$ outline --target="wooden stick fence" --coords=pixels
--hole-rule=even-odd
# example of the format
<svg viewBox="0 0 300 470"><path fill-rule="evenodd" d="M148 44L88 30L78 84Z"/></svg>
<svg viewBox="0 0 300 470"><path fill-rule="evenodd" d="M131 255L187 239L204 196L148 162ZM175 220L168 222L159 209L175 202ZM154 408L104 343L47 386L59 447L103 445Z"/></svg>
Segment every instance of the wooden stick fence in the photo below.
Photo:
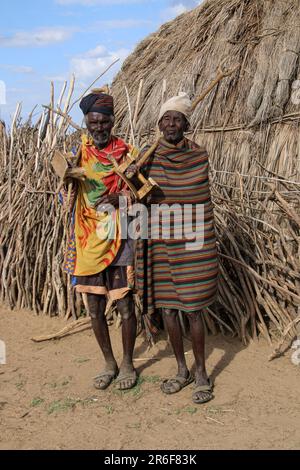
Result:
<svg viewBox="0 0 300 470"><path fill-rule="evenodd" d="M245 343L261 334L271 343L279 342L275 354L279 354L285 344L298 334L300 306L300 182L261 169L263 176L231 171L226 168L216 171L212 167L211 186L214 203L220 262L219 298L217 304L209 309L206 318L206 327L210 332L237 335ZM69 117L74 86L72 81L68 91L64 83L57 106L54 105L54 89L51 90L51 102L35 125L29 121L21 123L20 118L21 108L18 104L10 132L0 122L0 301L8 304L10 308L28 308L39 314L58 315L79 319L84 307L81 298L75 296L70 281L62 270L67 231L64 214L57 192L57 180L51 168L50 159L55 149L67 150L79 145L80 132L67 133L72 121ZM131 125L131 134L134 135L142 89L141 82ZM60 106L67 91L67 96L63 111ZM136 142L141 142L141 136L135 135Z"/></svg>

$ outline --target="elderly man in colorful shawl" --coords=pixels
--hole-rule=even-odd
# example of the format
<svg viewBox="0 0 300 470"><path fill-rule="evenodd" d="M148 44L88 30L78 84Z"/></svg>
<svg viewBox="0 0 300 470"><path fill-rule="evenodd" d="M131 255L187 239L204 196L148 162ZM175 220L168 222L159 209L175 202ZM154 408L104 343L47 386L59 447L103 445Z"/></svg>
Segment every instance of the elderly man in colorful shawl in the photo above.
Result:
<svg viewBox="0 0 300 470"><path fill-rule="evenodd" d="M172 98L163 105L159 115L158 124L163 136L159 141L156 149L142 170L146 176L152 177L160 187L152 195L149 207L148 239L139 244L137 259L137 285L144 304L145 321L149 318L155 318L154 313L161 312L177 362L178 371L175 377L163 381L161 388L164 393L169 394L178 392L187 385L194 382L193 401L198 404L206 402L213 398L211 381L208 377L205 364L205 338L203 318L206 308L214 302L217 290L218 266L213 210L209 187L208 170L208 156L206 150L184 137L184 132L188 130L191 105L189 97L183 93ZM193 376L187 367L184 351L179 311L188 318L193 351L195 360L195 375ZM163 204L169 213L163 223L164 211L161 217L157 217L157 208ZM173 214L173 229L164 233ZM191 241L197 233L195 243Z"/></svg>
<svg viewBox="0 0 300 470"><path fill-rule="evenodd" d="M127 153L137 151L120 139L111 134L114 122L114 111L113 98L109 94L94 92L82 99L80 106L84 114L89 136L83 134L79 166L85 170L86 180L76 181L73 215L72 231L66 256L65 271L75 276L75 287L78 292L86 294L88 307L95 336L105 359L105 368L94 379L94 386L98 389L105 390L115 378L116 387L122 390L131 388L136 384L137 374L133 364L133 353L136 336L136 319L132 291L134 281L133 262L133 240L122 239L119 203L119 195L128 196L129 191L122 179L114 172L113 159L120 164ZM113 353L105 312L108 297L115 301L122 318L123 361L119 369Z"/></svg>

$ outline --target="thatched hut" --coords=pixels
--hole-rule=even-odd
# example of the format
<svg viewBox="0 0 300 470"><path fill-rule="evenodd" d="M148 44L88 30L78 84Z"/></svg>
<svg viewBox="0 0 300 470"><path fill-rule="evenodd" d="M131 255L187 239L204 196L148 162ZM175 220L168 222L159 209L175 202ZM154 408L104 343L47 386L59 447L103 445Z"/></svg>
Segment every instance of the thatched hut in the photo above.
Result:
<svg viewBox="0 0 300 470"><path fill-rule="evenodd" d="M273 338L290 339L297 335L300 317L300 147L299 131L300 111L299 53L300 49L300 0L209 0L203 5L162 26L159 31L142 41L124 64L113 84L113 93L117 107L117 132L135 138L137 143L154 139L157 114L162 100L182 89L195 98L204 91L215 77L219 65L225 61L226 68L238 67L234 73L220 82L196 108L192 117L191 135L209 149L211 164L211 179L220 256L219 300L205 317L209 331L236 334L245 342L261 333L271 342ZM9 134L0 122L0 302L6 302L12 308L29 308L37 312L78 317L81 313L81 299L74 296L70 280L61 270L68 223L69 211L64 212L58 200L57 188L58 182L49 163L56 147L70 151L79 136L68 136L66 132L71 122L67 115L72 108L71 101L74 85L71 81L68 93L64 84L56 110L54 102L54 85L51 86L51 103L34 127L30 118L24 125L20 119L21 106L17 107ZM62 115L61 104L66 91L67 96Z"/></svg>
<svg viewBox="0 0 300 470"><path fill-rule="evenodd" d="M221 271L219 305L210 310L211 322L207 325L214 331L217 324L221 329L238 331L245 341L249 333L254 337L259 330L269 339L273 336L295 335L300 309L300 136L299 132L300 112L300 61L300 0L207 0L202 5L166 24L142 41L124 63L113 84L113 93L116 100L118 131L129 136L130 128L140 140L153 139L158 111L163 99L183 90L196 99L215 77L219 65L225 62L227 68L239 66L232 75L222 80L195 109L191 121L193 138L207 147L210 155L212 186L220 249ZM129 114L128 95L131 109Z"/></svg>

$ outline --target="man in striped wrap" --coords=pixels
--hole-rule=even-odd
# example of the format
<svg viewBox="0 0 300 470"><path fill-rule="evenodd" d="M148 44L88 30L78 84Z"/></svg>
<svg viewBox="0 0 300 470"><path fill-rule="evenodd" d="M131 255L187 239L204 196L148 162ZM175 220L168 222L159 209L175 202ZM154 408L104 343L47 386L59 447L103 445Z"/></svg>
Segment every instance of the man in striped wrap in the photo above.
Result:
<svg viewBox="0 0 300 470"><path fill-rule="evenodd" d="M208 156L206 150L184 137L184 132L188 129L191 104L188 96L183 93L166 102L161 109L158 121L159 128L163 135L155 151L142 169L145 175L154 179L160 188L152 193L149 208L148 239L139 244L137 256L137 284L140 294L143 298L144 310L146 319L160 309L177 360L178 372L174 378L164 380L161 387L163 392L169 394L178 392L184 387L194 381L193 400L197 404L206 402L212 399L212 384L207 375L205 364L205 339L203 317L206 308L214 302L217 290L218 266L213 210L209 187L208 170ZM185 359L182 334L178 312L184 312L189 321L192 346L196 365L195 378L189 371ZM173 227L170 231L170 237L165 236L156 230L166 228L162 218L158 219L153 207L158 204L164 204L181 209L173 214ZM202 234L200 243L191 244L183 234L190 233L192 227ZM202 208L202 217L200 221L195 219L195 207ZM183 221L182 213L188 214ZM184 230L180 236L180 227Z"/></svg>

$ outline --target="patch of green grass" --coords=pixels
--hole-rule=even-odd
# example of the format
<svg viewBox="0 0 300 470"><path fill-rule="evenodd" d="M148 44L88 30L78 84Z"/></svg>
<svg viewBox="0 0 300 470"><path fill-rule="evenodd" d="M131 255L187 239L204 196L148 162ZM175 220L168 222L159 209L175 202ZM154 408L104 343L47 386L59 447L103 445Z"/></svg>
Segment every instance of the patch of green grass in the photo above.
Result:
<svg viewBox="0 0 300 470"><path fill-rule="evenodd" d="M185 408L181 411L188 413L192 415L196 413L198 410L198 408L190 406L189 406Z"/></svg>
<svg viewBox="0 0 300 470"><path fill-rule="evenodd" d="M104 406L105 410L106 410L107 414L113 414L115 410L114 410L113 406L109 405L105 405L107 406Z"/></svg>
<svg viewBox="0 0 300 470"><path fill-rule="evenodd" d="M83 406L88 406L97 402L98 402L98 398L97 398L93 396L85 398L81 399L79 398L75 399L70 397L60 400L56 400L50 403L48 406L47 410L48 414L52 414L53 413L67 411L71 409L74 409L76 405L80 404Z"/></svg>
<svg viewBox="0 0 300 470"><path fill-rule="evenodd" d="M88 397L83 399L78 400L78 403L80 403L84 406L87 406L91 404L94 404L98 402L98 398L94 396L90 396L92 397Z"/></svg>
<svg viewBox="0 0 300 470"><path fill-rule="evenodd" d="M22 382L19 382L15 384L17 389L20 390L22 390L23 389L26 382L24 381L20 381Z"/></svg>
<svg viewBox="0 0 300 470"><path fill-rule="evenodd" d="M39 397L34 397L36 398L33 398L30 405L31 407L35 407L41 405L43 403L44 403L45 400Z"/></svg>
<svg viewBox="0 0 300 470"><path fill-rule="evenodd" d="M72 409L76 406L76 404L80 402L82 400L77 399L73 399L69 397L65 398L67 399L60 400L56 400L50 403L47 410L48 414L65 411Z"/></svg>
<svg viewBox="0 0 300 470"><path fill-rule="evenodd" d="M142 390L141 389L141 385L145 382L145 378L141 376L139 376L136 385L131 389L127 390L127 392L131 392L133 396L137 396L141 394ZM125 391L126 393L126 390Z"/></svg>
<svg viewBox="0 0 300 470"><path fill-rule="evenodd" d="M140 376L137 381L137 385L128 391L132 391L133 396L137 396L141 394L142 390L141 389L142 384L145 383L151 383L156 384L160 382L161 380L162 379L158 376Z"/></svg>
<svg viewBox="0 0 300 470"><path fill-rule="evenodd" d="M187 413L192 415L196 413L198 410L198 408L192 406L188 406L184 408L179 408L175 409L174 414L177 415L181 414L182 413ZM167 414L171 414L173 413L169 413Z"/></svg>
<svg viewBox="0 0 300 470"><path fill-rule="evenodd" d="M158 376L139 376L136 384L133 388L126 390L114 390L113 393L119 395L130 394L135 397L139 396L140 397L143 392L142 389L142 384L147 383L151 383L155 384L161 381L161 378Z"/></svg>
<svg viewBox="0 0 300 470"><path fill-rule="evenodd" d="M161 377L159 376L143 376L144 382L149 383L153 383L155 384L160 382L161 381Z"/></svg>

